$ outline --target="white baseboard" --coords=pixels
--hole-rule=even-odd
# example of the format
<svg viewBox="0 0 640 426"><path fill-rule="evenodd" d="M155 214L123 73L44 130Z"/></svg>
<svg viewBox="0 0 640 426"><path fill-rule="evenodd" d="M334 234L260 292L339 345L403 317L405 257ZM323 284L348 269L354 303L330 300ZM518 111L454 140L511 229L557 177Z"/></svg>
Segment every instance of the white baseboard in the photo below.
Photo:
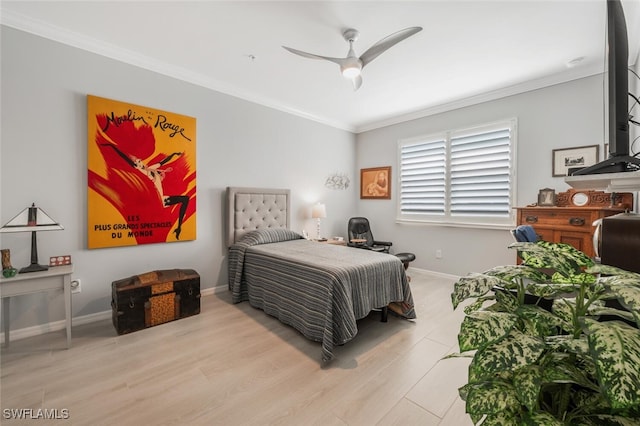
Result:
<svg viewBox="0 0 640 426"><path fill-rule="evenodd" d="M56 321L36 326L27 327L10 331L10 335L11 341L14 341L56 331L64 330L66 326L65 320ZM72 322L72 327L91 323L99 321L111 319L113 311L109 310L96 313L73 317ZM201 292L201 296L207 296L228 290L227 286L217 286L217 287L202 289ZM1 341L4 342L4 333L3 330L0 334ZM73 329L72 331L72 338L73 336Z"/></svg>
<svg viewBox="0 0 640 426"><path fill-rule="evenodd" d="M460 276L434 271L418 268L417 268L410 266L408 271L413 270L418 271L421 273L429 274L448 279L451 279L456 281L460 279Z"/></svg>

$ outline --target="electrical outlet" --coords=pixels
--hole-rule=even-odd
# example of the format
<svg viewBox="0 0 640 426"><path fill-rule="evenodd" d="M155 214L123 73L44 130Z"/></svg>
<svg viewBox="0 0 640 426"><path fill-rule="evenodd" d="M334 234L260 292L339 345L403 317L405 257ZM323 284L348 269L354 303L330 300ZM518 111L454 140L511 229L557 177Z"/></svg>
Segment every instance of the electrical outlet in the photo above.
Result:
<svg viewBox="0 0 640 426"><path fill-rule="evenodd" d="M435 253L436 260L437 259L441 259L442 257L442 251L441 249L437 249Z"/></svg>
<svg viewBox="0 0 640 426"><path fill-rule="evenodd" d="M81 291L81 280L79 279L75 279L71 281L71 293L80 293Z"/></svg>

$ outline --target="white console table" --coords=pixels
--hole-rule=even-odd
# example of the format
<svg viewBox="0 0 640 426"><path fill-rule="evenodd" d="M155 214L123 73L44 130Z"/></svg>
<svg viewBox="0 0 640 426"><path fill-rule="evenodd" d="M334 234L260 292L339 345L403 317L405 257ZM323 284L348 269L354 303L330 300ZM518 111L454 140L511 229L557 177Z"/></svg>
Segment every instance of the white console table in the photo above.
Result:
<svg viewBox="0 0 640 426"><path fill-rule="evenodd" d="M64 294L65 313L67 344L68 349L71 345L71 327L72 323L71 304L71 275L73 272L73 265L51 267L46 271L23 273L11 278L0 277L0 296L3 300L3 317L4 339L5 346L9 346L10 340L10 301L11 297L55 290L63 290Z"/></svg>

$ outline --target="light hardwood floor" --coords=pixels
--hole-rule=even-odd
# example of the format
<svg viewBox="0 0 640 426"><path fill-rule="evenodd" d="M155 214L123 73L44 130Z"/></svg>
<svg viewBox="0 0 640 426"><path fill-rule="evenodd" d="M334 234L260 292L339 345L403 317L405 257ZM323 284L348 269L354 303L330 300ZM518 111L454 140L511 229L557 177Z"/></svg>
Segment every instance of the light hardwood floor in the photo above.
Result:
<svg viewBox="0 0 640 426"><path fill-rule="evenodd" d="M93 425L179 425L186 424L219 425L472 425L456 390L466 382L468 359L441 359L457 349L457 334L463 314L460 308L454 312L449 301L454 281L410 268L411 282L418 318L413 322L390 316L388 323L380 323L377 312L359 322L359 332L355 339L335 350L336 359L323 367L320 362L320 344L309 341L293 329L245 303L233 305L227 292L203 297L199 315L122 336L117 335L110 321L101 321L73 328L72 348L66 351L63 331L11 342L11 347L2 350L0 386L3 424L48 424L42 420L20 421L5 418L8 409L49 409L68 410L69 420L57 420L54 424Z"/></svg>

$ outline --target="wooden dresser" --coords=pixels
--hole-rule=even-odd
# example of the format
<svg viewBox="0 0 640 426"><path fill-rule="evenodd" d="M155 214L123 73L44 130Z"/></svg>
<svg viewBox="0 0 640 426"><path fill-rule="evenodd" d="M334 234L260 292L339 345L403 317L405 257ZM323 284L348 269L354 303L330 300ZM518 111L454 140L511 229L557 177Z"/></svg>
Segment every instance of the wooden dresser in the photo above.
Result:
<svg viewBox="0 0 640 426"><path fill-rule="evenodd" d="M531 206L517 208L517 225L531 225L542 240L569 244L580 250L590 257L595 257L593 245L593 233L595 229L592 223L598 219L630 210L633 204L633 193L607 193L600 191L590 191L570 189L566 192L557 194L556 206L543 207Z"/></svg>

